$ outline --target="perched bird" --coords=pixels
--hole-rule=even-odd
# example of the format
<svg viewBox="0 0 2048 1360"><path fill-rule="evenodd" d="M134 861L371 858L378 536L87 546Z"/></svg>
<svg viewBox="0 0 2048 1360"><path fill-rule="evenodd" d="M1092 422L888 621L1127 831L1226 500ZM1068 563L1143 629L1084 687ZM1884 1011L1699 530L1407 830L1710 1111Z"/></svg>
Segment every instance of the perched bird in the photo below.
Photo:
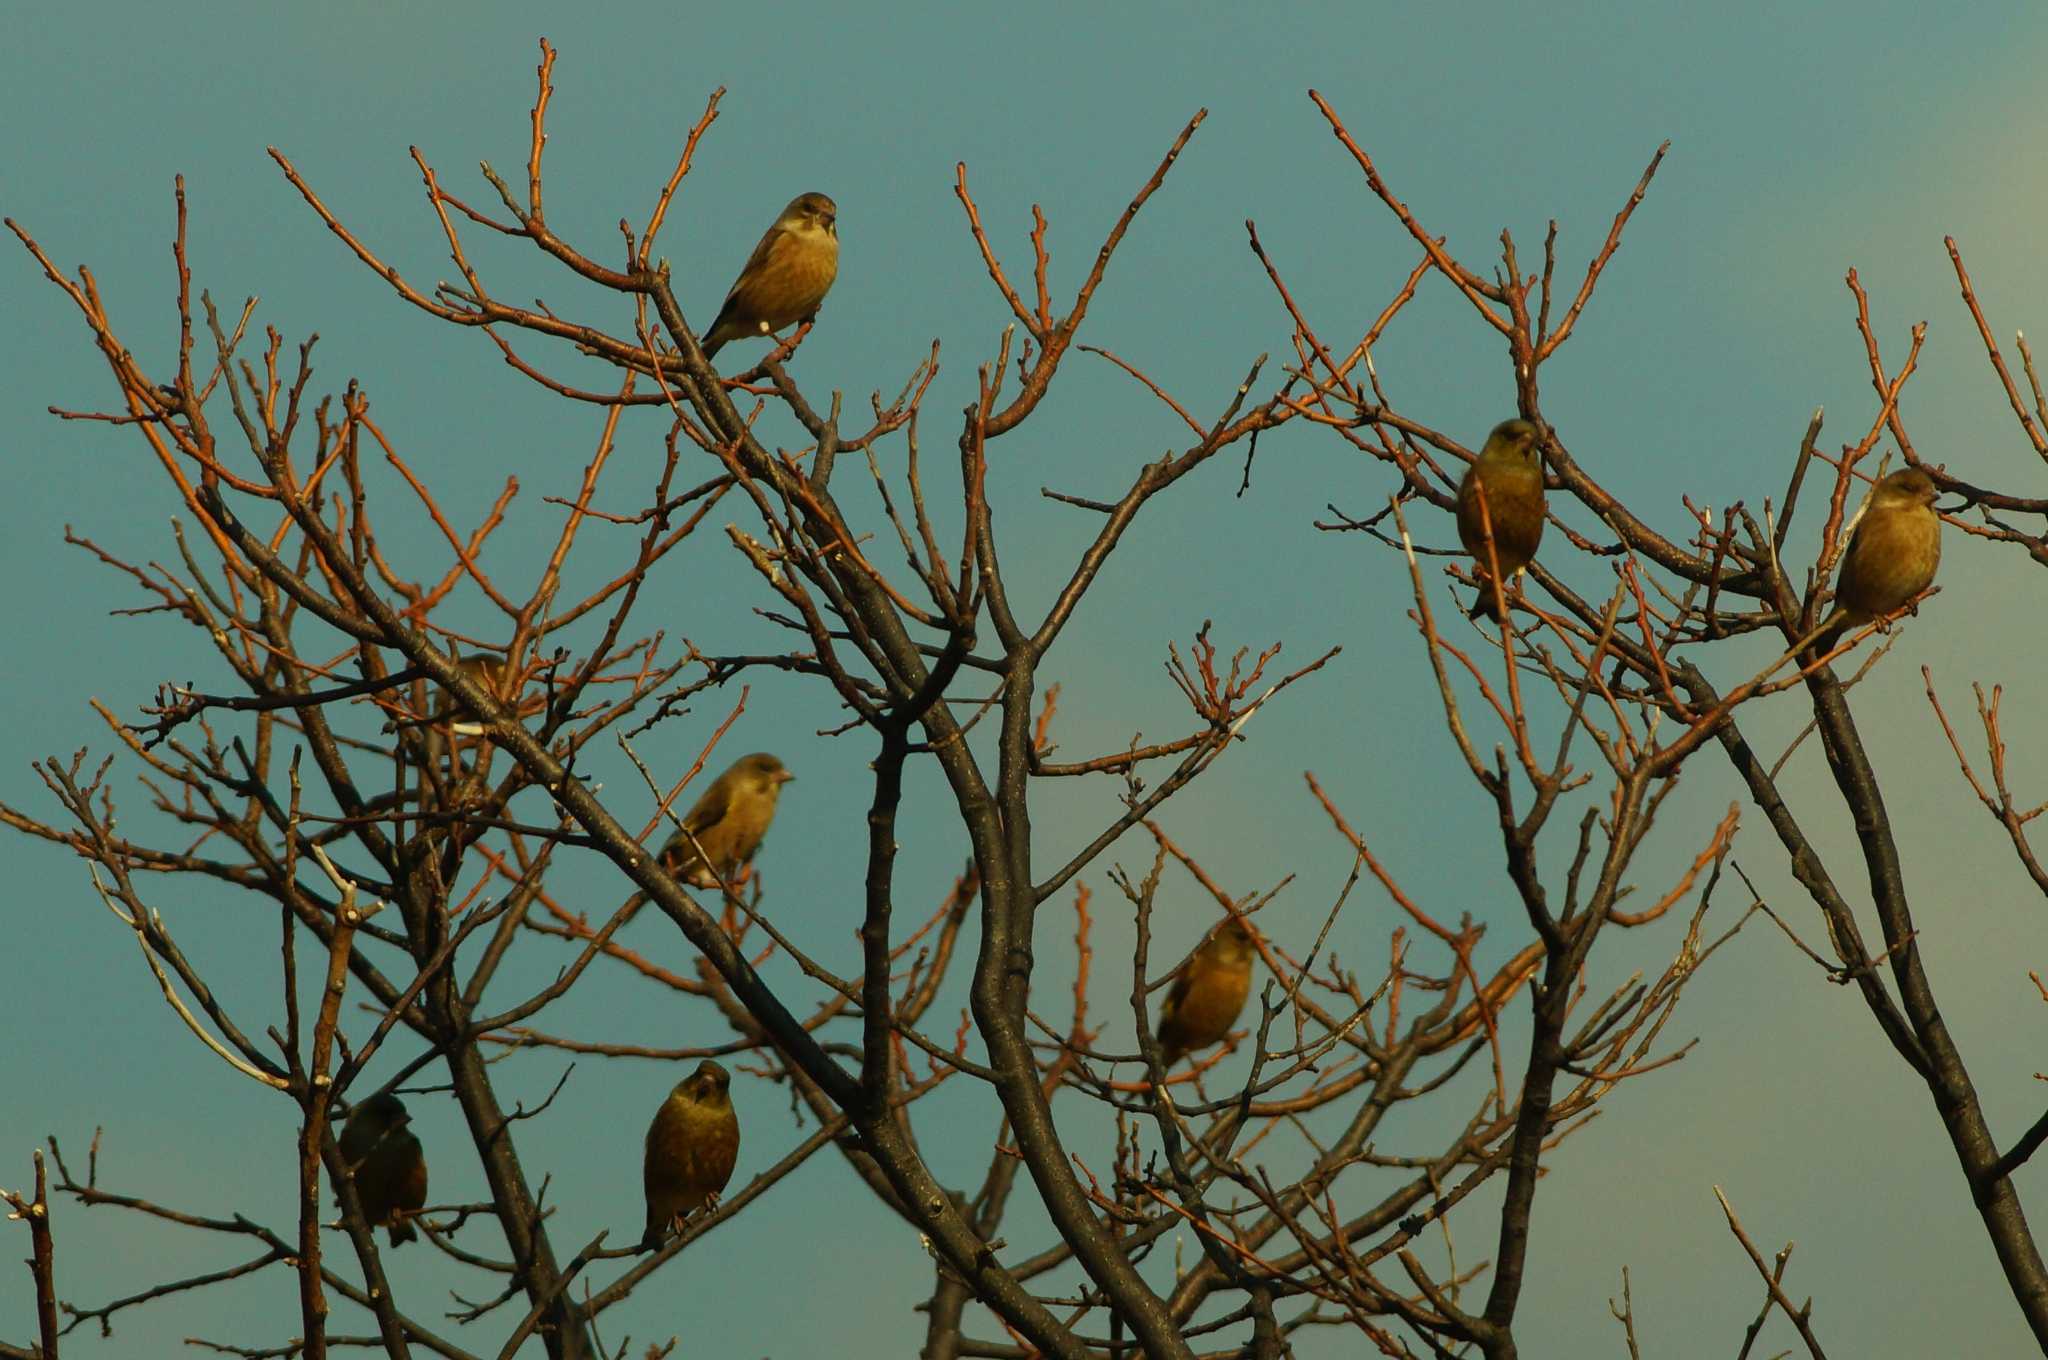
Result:
<svg viewBox="0 0 2048 1360"><path fill-rule="evenodd" d="M409 1128L410 1117L400 1099L387 1091L357 1105L351 1112L339 1137L339 1151L349 1167L365 1219L370 1227L387 1226L392 1246L415 1240L416 1231L403 1220L425 1204L428 1181L421 1143Z"/></svg>
<svg viewBox="0 0 2048 1360"><path fill-rule="evenodd" d="M1483 499L1492 535L1492 552L1502 574L1502 591L1533 560L1544 530L1546 503L1537 428L1528 421L1512 419L1493 428L1481 452L1462 478L1456 496L1456 519L1461 544L1474 558L1480 593L1469 617L1495 619L1494 592L1489 576L1489 558L1480 506Z"/></svg>
<svg viewBox="0 0 2048 1360"><path fill-rule="evenodd" d="M455 664L464 677L489 693L499 696L505 671L505 658L491 653L475 653L459 657ZM436 722L445 721L465 710L452 694L443 691L432 715ZM467 736L482 735L483 725L472 721L457 721L450 724L456 735Z"/></svg>
<svg viewBox="0 0 2048 1360"><path fill-rule="evenodd" d="M687 1078L675 1086L654 1117L646 1135L644 1169L646 1224L641 1244L642 1251L656 1249L669 1228L701 1206L716 1207L718 1197L733 1175L739 1143L739 1129L729 1092L730 1075L718 1062L706 1060Z"/></svg>
<svg viewBox="0 0 2048 1360"><path fill-rule="evenodd" d="M1238 1016L1248 996L1255 948L1249 929L1241 919L1233 916L1184 963L1160 1009L1156 1031L1163 1068L1170 1068L1186 1054L1221 1041Z"/></svg>
<svg viewBox="0 0 2048 1360"><path fill-rule="evenodd" d="M454 657L453 664L472 682L495 694L504 673L505 659L492 653L475 653ZM425 718L387 721L381 730L391 732L406 727L427 728L427 740L432 741L434 728L465 712L451 693L443 690L437 692ZM479 736L484 730L481 724L467 721L456 721L450 725L458 736Z"/></svg>
<svg viewBox="0 0 2048 1360"><path fill-rule="evenodd" d="M487 741L477 740L487 731L484 724L464 716L469 712L448 690L441 690L421 733L429 765L450 783L442 791L449 807L463 806L480 800L486 789L491 746ZM458 657L454 664L464 677L490 694L498 695L508 667L507 659L496 654L478 653ZM503 701L516 707L516 699Z"/></svg>
<svg viewBox="0 0 2048 1360"><path fill-rule="evenodd" d="M443 690L435 701L426 729L426 751L438 761L447 751L441 727L460 737L482 737L484 724L463 717L467 711L449 690ZM473 651L455 658L455 669L463 673L463 678L490 694L503 694L498 686L505 683L506 659L493 651Z"/></svg>
<svg viewBox="0 0 2048 1360"><path fill-rule="evenodd" d="M831 197L812 191L792 200L757 244L703 338L702 348L707 361L730 340L769 334L813 316L835 280L838 266L836 207Z"/></svg>
<svg viewBox="0 0 2048 1360"><path fill-rule="evenodd" d="M1940 518L1932 508L1939 491L1927 471L1908 465L1876 482L1841 563L1835 589L1835 606L1812 643L1820 653L1829 650L1846 630L1897 611L1931 586L1940 560Z"/></svg>
<svg viewBox="0 0 2048 1360"><path fill-rule="evenodd" d="M734 883L739 871L753 860L775 814L783 784L795 778L775 755L757 752L739 759L713 782L682 819L682 827L663 846L661 856L670 873L699 889Z"/></svg>

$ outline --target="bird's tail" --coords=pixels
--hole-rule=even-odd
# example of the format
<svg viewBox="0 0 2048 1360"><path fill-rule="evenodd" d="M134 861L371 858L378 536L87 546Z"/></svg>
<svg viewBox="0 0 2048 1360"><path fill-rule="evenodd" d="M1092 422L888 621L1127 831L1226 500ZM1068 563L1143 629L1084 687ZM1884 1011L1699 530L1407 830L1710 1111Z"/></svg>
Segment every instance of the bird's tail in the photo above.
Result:
<svg viewBox="0 0 2048 1360"><path fill-rule="evenodd" d="M417 1232L409 1223L401 1220L390 1224L388 1229L391 1246L396 1247L416 1240Z"/></svg>
<svg viewBox="0 0 2048 1360"><path fill-rule="evenodd" d="M1845 632L1859 622L1849 611L1837 606L1810 635L1810 641L1797 649L1812 656L1824 655L1835 647Z"/></svg>
<svg viewBox="0 0 2048 1360"><path fill-rule="evenodd" d="M656 1250L660 1247L670 1220L650 1216L640 1243L640 1251L647 1252Z"/></svg>
<svg viewBox="0 0 2048 1360"><path fill-rule="evenodd" d="M1484 570L1474 572L1478 583L1478 597L1466 616L1471 620L1484 620L1497 624L1501 621L1495 607L1495 593L1491 577ZM1507 594L1504 587L1502 594Z"/></svg>
<svg viewBox="0 0 2048 1360"><path fill-rule="evenodd" d="M732 315L733 301L730 293L710 326L700 335L699 344L707 362L715 356L728 340L736 336L726 331Z"/></svg>
<svg viewBox="0 0 2048 1360"><path fill-rule="evenodd" d="M1848 626L1848 619L1839 610L1830 621L1817 633L1810 649L1817 653L1824 654L1833 649Z"/></svg>

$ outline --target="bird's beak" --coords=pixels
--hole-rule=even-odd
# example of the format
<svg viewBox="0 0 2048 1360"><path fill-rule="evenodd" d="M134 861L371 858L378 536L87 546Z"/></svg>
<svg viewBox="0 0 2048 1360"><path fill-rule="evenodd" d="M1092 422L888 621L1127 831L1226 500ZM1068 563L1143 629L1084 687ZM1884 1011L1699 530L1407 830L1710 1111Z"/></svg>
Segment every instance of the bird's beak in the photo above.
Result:
<svg viewBox="0 0 2048 1360"><path fill-rule="evenodd" d="M797 778L794 774L785 770L777 773L776 779L778 784L790 782Z"/></svg>

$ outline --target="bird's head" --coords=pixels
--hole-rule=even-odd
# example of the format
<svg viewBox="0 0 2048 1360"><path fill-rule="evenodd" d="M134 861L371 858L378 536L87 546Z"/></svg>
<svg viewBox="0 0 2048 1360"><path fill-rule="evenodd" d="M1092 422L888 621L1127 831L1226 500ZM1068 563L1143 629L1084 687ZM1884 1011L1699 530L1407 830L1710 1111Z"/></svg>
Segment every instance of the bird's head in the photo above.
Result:
<svg viewBox="0 0 2048 1360"><path fill-rule="evenodd" d="M730 1078L727 1070L715 1061L706 1060L678 1087L679 1091L692 1101L717 1105L729 1103Z"/></svg>
<svg viewBox="0 0 2048 1360"><path fill-rule="evenodd" d="M1939 493L1938 489L1931 476L1921 467L1908 466L1891 473L1879 481L1873 490L1872 505L1885 504L1898 506L1917 505L1932 506Z"/></svg>
<svg viewBox="0 0 2048 1360"><path fill-rule="evenodd" d="M1232 962L1248 959L1254 951L1254 942L1248 926L1240 917L1232 916L1223 924L1215 938L1218 946Z"/></svg>
<svg viewBox="0 0 2048 1360"><path fill-rule="evenodd" d="M392 1092L383 1092L362 1103L352 1112L350 1122L358 1122L363 1126L380 1133L402 1128L410 1122L410 1117L401 1100Z"/></svg>
<svg viewBox="0 0 2048 1360"><path fill-rule="evenodd" d="M754 790L772 799L779 796L781 786L795 778L777 757L768 753L756 753L741 758L733 768L738 778Z"/></svg>
<svg viewBox="0 0 2048 1360"><path fill-rule="evenodd" d="M1532 422L1521 419L1511 419L1496 426L1490 433L1480 455L1481 461L1499 465L1518 465L1540 469L1539 432Z"/></svg>
<svg viewBox="0 0 2048 1360"><path fill-rule="evenodd" d="M456 664L459 671L467 678L487 691L495 691L504 672L504 658L491 653L474 653L460 657Z"/></svg>
<svg viewBox="0 0 2048 1360"><path fill-rule="evenodd" d="M788 230L818 230L836 239L836 203L828 196L816 191L803 194L792 200L783 211L777 225Z"/></svg>

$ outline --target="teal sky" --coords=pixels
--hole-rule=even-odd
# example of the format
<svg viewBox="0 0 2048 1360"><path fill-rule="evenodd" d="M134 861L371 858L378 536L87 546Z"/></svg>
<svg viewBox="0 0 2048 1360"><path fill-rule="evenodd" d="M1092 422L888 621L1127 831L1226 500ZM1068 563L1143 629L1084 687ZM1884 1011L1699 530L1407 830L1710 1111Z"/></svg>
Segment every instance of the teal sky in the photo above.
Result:
<svg viewBox="0 0 2048 1360"><path fill-rule="evenodd" d="M1553 216L1572 283L1660 141L1673 147L1575 338L1545 372L1545 410L1585 467L1670 534L1697 505L1778 497L1810 410L1828 408L1827 444L1859 437L1875 409L1844 271L1859 269L1889 364L1922 319L1929 339L1903 408L1920 452L1974 481L2037 495L2043 468L2018 436L1957 293L1941 237L1956 236L1999 336L2048 326L2038 248L2048 19L2038 5L1821 4L1801 6L1245 6L784 8L746 18L634 4L569 17L553 6L53 7L15 16L0 61L0 203L62 266L91 265L122 337L156 370L175 342L172 175L187 176L195 282L229 310L249 293L288 342L319 331L317 388L364 382L379 422L464 521L515 475L523 488L493 561L525 580L599 427L509 371L484 339L425 319L344 253L264 155L278 146L362 238L422 285L453 273L406 148L416 144L454 194L487 202L475 162L521 166L541 35L559 48L547 165L550 223L606 259L621 215L641 223L711 89L728 91L661 240L693 319L705 318L777 207L813 187L840 204L843 272L795 371L814 394L894 392L936 336L945 367L927 407L930 459L1007 324L952 195L959 160L1006 263L1025 264L1032 203L1050 217L1055 298L1077 287L1111 222L1197 107L1210 116L1120 252L1083 331L1212 416L1260 352L1286 352L1287 319L1244 239L1247 217L1324 336L1357 336L1415 259L1305 95L1321 90L1419 218L1482 272L1505 225L1532 259ZM1710 1192L1723 1185L1764 1249L1797 1240L1788 1285L1837 1355L2011 1354L2028 1345L1930 1104L1849 991L1830 986L1760 921L1696 980L1668 1035L1702 1041L1682 1064L1619 1090L1544 1181L1520 1334L1528 1355L1624 1354L1606 1305L1627 1265L1646 1354L1733 1355L1761 1293ZM1057 740L1073 759L1181 731L1186 711L1159 666L1209 618L1226 648L1284 642L1286 663L1345 647L1163 818L1238 893L1300 875L1261 923L1305 947L1350 865L1300 779L1312 769L1412 893L1441 914L1498 921L1491 948L1521 941L1484 808L1440 728L1398 558L1310 521L1382 502L1391 480L1326 432L1296 427L1262 443L1252 493L1236 500L1238 457L1219 458L1146 512L1043 673L1064 686ZM0 453L11 473L0 685L0 801L59 819L29 761L111 744L86 698L131 714L162 681L225 683L188 629L108 613L143 602L123 579L62 541L66 525L132 561L172 560L172 497L139 438L43 413L104 404L112 386L77 314L9 238L0 250ZM30 1148L54 1132L77 1163L103 1124L102 1185L202 1212L290 1222L290 1106L228 1072L178 1026L75 858L11 837L6 1021L17 1035L0 1067L0 1186L27 1183ZM2005 684L2016 797L2044 797L2043 642L2022 558L1950 532L1942 593L1853 700L1905 843L1927 964L1999 1136L2010 1140L2038 1114L2045 910L1963 784L1921 691L1924 664L1956 717L1973 681ZM921 1336L930 1263L836 1162L821 1157L607 1318L605 1340L685 1338L679 1355L909 1354ZM1041 609L1096 521L1036 494L1114 495L1186 430L1125 377L1075 354L1042 414L998 447L990 477L1013 593ZM758 681L727 752L774 748L800 773L761 861L779 924L853 971L869 740L813 736L840 718L820 687ZM551 1173L558 1252L637 1225L639 1139L672 1071L582 1059L549 1115L521 1126L529 1171ZM1374 356L1401 410L1475 442L1513 400L1498 339L1435 277ZM236 1248L64 1200L55 1211L62 1295L91 1305L240 1258ZM289 1278L276 1272L74 1332L67 1356L156 1356L187 1335L261 1346L297 1332ZM275 1021L275 913L177 882L153 885L168 925L256 1030ZM640 622L739 650L777 646L721 533L707 532L668 562ZM718 1023L608 972L549 1017L554 1031L655 1044L719 1042ZM1691 765L1635 875L1659 893L1737 794L1715 751ZM938 902L966 850L928 769L905 817L899 920ZM995 1133L984 1102L948 1092L920 1126L942 1180L972 1185ZM516 246L476 243L497 290L617 322L622 311ZM1040 863L1060 863L1116 809L1108 782L1039 791ZM741 1077L742 1182L797 1139L783 1091ZM1736 858L1813 944L1823 938L1759 815L1747 807ZM483 1197L447 1102L416 1101L439 1201ZM409 1248L395 1269L408 1308L433 1319L479 1284ZM1372 895L1348 907L1333 944L1351 967L1378 967L1394 908ZM642 751L678 771L738 696L710 695ZM1596 986L1669 961L1677 932L1603 942ZM1213 917L1192 883L1170 879L1159 953L1177 954ZM383 542L432 578L446 557L391 496ZM501 1065L504 1098L539 1102L567 1064L549 1053ZM555 883L604 912L625 894L603 866L568 861ZM1844 817L1804 804L1840 883L1859 884ZM31 1333L26 1271L0 1269L0 1340ZM1046 995L1068 984L1070 917L1045 917ZM1801 726L1801 699L1786 694L1749 719L1760 748ZM630 941L678 969L692 960L665 922L639 920ZM1129 944L1102 869L1092 870L1104 960ZM646 807L622 760L597 770L624 814ZM151 824L129 760L114 787L130 827ZM1459 1261L1492 1255L1491 1220L1466 1212ZM619 457L653 465L660 430L631 426ZM1787 782L1811 798L1826 778L1809 746ZM1104 1155L1091 1117L1064 1105L1085 1156ZM553 975L538 947L507 986ZM1111 968L1097 1004L1114 1015L1126 981ZM1024 1215L1006 1235L1022 1252L1040 1239ZM2041 1168L2020 1178L2043 1222ZM461 1343L494 1352L502 1321Z"/></svg>

